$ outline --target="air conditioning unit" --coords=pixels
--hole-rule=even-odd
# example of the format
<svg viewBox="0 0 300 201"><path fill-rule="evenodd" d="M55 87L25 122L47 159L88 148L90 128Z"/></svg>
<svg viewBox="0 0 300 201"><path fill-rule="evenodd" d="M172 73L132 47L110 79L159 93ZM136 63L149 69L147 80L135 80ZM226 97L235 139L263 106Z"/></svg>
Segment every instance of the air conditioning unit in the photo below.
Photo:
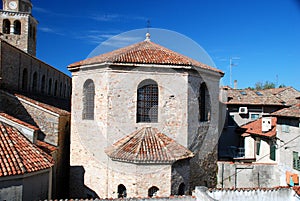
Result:
<svg viewBox="0 0 300 201"><path fill-rule="evenodd" d="M271 130L272 128L272 119L269 117L263 117L262 120L262 132L267 132Z"/></svg>
<svg viewBox="0 0 300 201"><path fill-rule="evenodd" d="M248 112L248 108L246 107L239 107L239 114L247 114Z"/></svg>

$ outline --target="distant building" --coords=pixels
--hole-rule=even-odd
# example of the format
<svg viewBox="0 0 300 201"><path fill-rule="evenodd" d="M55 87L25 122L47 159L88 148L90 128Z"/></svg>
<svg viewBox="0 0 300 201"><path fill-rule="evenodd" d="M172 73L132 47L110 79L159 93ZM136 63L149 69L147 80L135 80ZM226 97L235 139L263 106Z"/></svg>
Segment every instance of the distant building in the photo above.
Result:
<svg viewBox="0 0 300 201"><path fill-rule="evenodd" d="M300 125L300 116L299 101L295 98L300 93L294 89L290 87L285 89L271 89L258 92L247 90L237 90L242 94L233 98L231 94L228 97L232 104L236 102L232 100L246 101L245 100L248 93L251 97L247 97L247 101L251 101L254 105L263 101L263 106L262 108L270 112L257 114L258 119L254 118L252 121L248 118L253 115L253 106L249 109L249 105L239 105L239 115L245 117L247 123L239 123L239 119L233 113L229 113L234 121L235 126L230 131L226 126L219 141L219 158L220 162L218 162L219 169L218 178L218 186L227 188L231 187L238 188L270 187L290 185L290 186L299 185L299 170L298 165L299 159L298 152L300 151L297 146L300 142L298 138L300 131L299 129ZM238 142L228 147L227 152L220 148L225 146L223 143L226 136L231 138L227 139L228 142ZM232 111L230 104L227 104L228 111ZM241 107L247 111L241 111ZM258 112L258 107L256 106L256 112ZM278 103L283 103L283 105L277 104ZM245 99L242 98L241 95L243 95ZM284 100L280 99L284 97Z"/></svg>
<svg viewBox="0 0 300 201"><path fill-rule="evenodd" d="M217 139L219 134L219 81L223 74L220 70L211 67L151 42L147 33L147 39L142 42L72 64L68 67L72 74L72 91L71 178L70 182L72 197L76 198L89 197L136 197L180 195L187 194L197 185L216 186Z"/></svg>

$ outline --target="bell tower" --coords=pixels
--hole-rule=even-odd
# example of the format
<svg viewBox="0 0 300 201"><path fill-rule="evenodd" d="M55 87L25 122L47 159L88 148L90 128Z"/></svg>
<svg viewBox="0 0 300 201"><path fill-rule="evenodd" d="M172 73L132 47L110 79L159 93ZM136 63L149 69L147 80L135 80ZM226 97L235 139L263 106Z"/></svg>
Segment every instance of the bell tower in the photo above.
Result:
<svg viewBox="0 0 300 201"><path fill-rule="evenodd" d="M2 0L3 4L3 10L0 11L0 30L1 38L8 42L12 45L34 56L36 55L36 40L37 24L38 24L37 20L33 17L31 13L32 9L32 5L31 0Z"/></svg>

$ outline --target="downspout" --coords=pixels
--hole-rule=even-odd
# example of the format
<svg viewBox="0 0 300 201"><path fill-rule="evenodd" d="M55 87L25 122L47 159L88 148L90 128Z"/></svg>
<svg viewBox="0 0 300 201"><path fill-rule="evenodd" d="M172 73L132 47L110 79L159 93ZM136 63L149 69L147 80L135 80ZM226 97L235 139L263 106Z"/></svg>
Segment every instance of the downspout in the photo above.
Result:
<svg viewBox="0 0 300 201"><path fill-rule="evenodd" d="M52 196L52 177L53 167L55 166L52 166L51 168L50 166L49 175L48 190L48 200L51 200Z"/></svg>

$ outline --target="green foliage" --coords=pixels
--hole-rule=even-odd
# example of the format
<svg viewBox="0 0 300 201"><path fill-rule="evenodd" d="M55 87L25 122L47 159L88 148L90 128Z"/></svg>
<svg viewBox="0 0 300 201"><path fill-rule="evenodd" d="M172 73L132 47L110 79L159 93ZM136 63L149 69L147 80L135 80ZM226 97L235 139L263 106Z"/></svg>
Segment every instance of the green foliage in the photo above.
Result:
<svg viewBox="0 0 300 201"><path fill-rule="evenodd" d="M264 83L260 82L256 82L255 85L255 87L254 88L250 88L256 90L261 90L275 88L276 84L272 82L267 81ZM285 85L281 85L279 86L283 86Z"/></svg>

